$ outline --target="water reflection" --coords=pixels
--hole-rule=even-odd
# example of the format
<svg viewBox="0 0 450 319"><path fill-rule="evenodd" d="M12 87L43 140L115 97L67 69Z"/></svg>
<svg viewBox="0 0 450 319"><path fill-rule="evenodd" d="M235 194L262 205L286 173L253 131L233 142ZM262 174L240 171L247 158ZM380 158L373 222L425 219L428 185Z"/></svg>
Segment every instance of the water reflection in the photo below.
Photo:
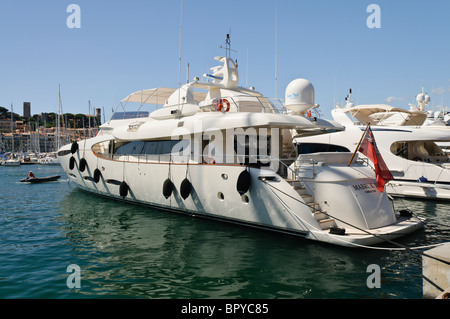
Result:
<svg viewBox="0 0 450 319"><path fill-rule="evenodd" d="M422 298L421 257L400 251L349 249L213 221L205 220L123 203L85 193L70 187L65 178L57 182L40 185L25 185L16 181L28 173L28 168L9 169L4 167L0 172L6 191L0 194L5 209L0 216L0 256L1 290L3 298L76 298L80 297L99 298L369 298ZM421 246L450 240L449 203L414 200L395 200L399 210L404 206L427 218L427 226L423 231L412 234L397 241L405 245ZM68 290L66 283L67 276L66 267L71 263L80 265L82 273L81 289ZM366 267L371 264L378 264L382 271L382 289L368 289ZM57 174L60 168L36 167L34 171L42 176Z"/></svg>
<svg viewBox="0 0 450 319"><path fill-rule="evenodd" d="M450 218L449 220L450 203L443 201L429 201L410 199L396 199L396 206L401 207L408 208L419 216L426 218L426 226L416 239L415 246L428 245L446 241L450 241Z"/></svg>
<svg viewBox="0 0 450 319"><path fill-rule="evenodd" d="M403 252L343 248L217 222L195 218L109 200L74 190L61 201L59 220L62 230L73 246L74 261L83 270L82 287L77 293L98 297L167 298L389 298L421 298L421 261ZM371 290L366 286L367 268L371 264L378 264L383 270L383 289ZM408 236L404 241L414 244L429 244L430 240L443 240L434 232L442 226L434 226L434 230ZM428 215L431 221L442 219L440 203ZM413 203L418 207L423 204Z"/></svg>

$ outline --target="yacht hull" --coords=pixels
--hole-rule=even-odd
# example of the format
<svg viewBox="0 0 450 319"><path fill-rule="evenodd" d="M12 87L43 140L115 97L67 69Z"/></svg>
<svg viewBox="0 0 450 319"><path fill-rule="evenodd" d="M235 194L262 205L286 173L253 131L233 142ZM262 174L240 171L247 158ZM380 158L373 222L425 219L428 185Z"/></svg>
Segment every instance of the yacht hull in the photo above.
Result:
<svg viewBox="0 0 450 319"><path fill-rule="evenodd" d="M450 200L450 185L439 183L425 182L409 181L395 180L391 181L386 185L387 191L391 196L398 197L412 198L423 199L442 200L446 201Z"/></svg>
<svg viewBox="0 0 450 319"><path fill-rule="evenodd" d="M70 145L66 145L60 153L65 155L58 158L70 181L82 190L102 196L135 204L148 206L171 212L175 212L268 230L344 246L353 247L360 245L370 245L383 242L384 238L366 232L356 234L334 235L322 227L308 204L293 186L269 168L250 168L244 165L218 164L202 164L141 161L131 157L123 161L102 158L96 155L89 147L96 142L84 143L87 149L79 149L75 154L70 154ZM411 218L408 224L393 225L376 230L392 239L423 227L421 222ZM239 177L247 171L250 177L247 190L238 192ZM185 181L189 181L190 186L186 191ZM70 165L71 160L75 165Z"/></svg>
<svg viewBox="0 0 450 319"><path fill-rule="evenodd" d="M259 178L265 171L254 169L239 165L227 165L147 163L117 162L84 155L88 164L83 173L79 169L79 160L72 171L68 166L68 160L61 160L62 165L69 178L77 187L89 192L108 197L141 205L146 205L169 211L181 212L186 214L244 224L262 228L271 228L283 232L305 236L308 230L300 225L297 217L286 212L287 208L282 206L275 193L262 183ZM297 206L295 215L303 215L304 220L312 224L316 222L307 206L297 203L286 195L285 204ZM251 180L251 186L247 193L241 195L237 190L237 182L240 174L246 170L250 170ZM181 185L186 178L192 186L186 199L182 198ZM285 182L282 191L295 198L296 192ZM101 172L101 177L97 184L94 180L94 171L97 167ZM173 186L169 192L165 186L166 180L170 180ZM121 193L121 186L124 181L129 191Z"/></svg>

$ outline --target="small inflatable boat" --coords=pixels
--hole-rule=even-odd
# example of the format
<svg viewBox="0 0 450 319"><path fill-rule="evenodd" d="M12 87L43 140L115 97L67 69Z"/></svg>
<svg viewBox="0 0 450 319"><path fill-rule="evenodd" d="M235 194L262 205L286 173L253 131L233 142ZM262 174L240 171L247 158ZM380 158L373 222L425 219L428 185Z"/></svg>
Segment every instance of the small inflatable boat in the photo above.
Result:
<svg viewBox="0 0 450 319"><path fill-rule="evenodd" d="M21 180L20 182L35 183L40 183L47 182L56 181L61 177L58 175L54 175L56 176L41 177L39 178L35 177L33 178L27 177Z"/></svg>

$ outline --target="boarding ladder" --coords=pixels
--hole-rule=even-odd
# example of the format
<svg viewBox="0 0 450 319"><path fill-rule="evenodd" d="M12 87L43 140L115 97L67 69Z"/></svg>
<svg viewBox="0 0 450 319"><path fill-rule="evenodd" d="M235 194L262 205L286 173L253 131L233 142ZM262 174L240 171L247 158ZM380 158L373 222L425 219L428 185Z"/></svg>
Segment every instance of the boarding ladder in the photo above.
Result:
<svg viewBox="0 0 450 319"><path fill-rule="evenodd" d="M311 189L293 169L282 161L278 159L279 162L292 172L293 179L284 178L297 192L301 196L305 203L310 209L314 217L319 223L321 230L328 230L332 228L337 227L335 219L331 218L326 211L322 210L319 203L315 202L314 197L314 193Z"/></svg>

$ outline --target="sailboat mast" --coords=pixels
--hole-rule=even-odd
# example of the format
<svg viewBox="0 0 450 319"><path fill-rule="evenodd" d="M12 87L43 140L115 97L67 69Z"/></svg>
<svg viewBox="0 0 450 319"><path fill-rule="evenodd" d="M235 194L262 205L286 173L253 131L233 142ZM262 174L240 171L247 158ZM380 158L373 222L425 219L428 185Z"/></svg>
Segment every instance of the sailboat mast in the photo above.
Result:
<svg viewBox="0 0 450 319"><path fill-rule="evenodd" d="M90 114L91 110L91 107L90 100L88 100L88 109L89 107L88 114L88 120L89 120L88 129L89 139L91 136L91 112Z"/></svg>
<svg viewBox="0 0 450 319"><path fill-rule="evenodd" d="M275 50L275 98L278 99L277 84L277 7L275 7L275 44L274 42Z"/></svg>
<svg viewBox="0 0 450 319"><path fill-rule="evenodd" d="M14 134L13 117L13 105L11 102L11 133L12 141L11 139L12 143L11 150L12 156L14 156Z"/></svg>
<svg viewBox="0 0 450 319"><path fill-rule="evenodd" d="M60 84L58 84L58 109L56 125L56 151L58 151L60 147L60 141L59 143L60 133L60 110L61 112L60 103Z"/></svg>

